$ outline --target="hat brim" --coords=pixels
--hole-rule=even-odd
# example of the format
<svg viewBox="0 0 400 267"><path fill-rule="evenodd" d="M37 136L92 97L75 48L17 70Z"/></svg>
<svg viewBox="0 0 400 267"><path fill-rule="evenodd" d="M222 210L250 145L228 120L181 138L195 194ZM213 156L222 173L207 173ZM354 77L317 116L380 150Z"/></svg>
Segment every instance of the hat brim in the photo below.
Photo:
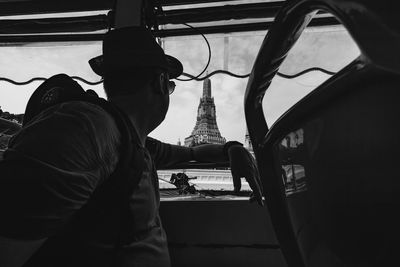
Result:
<svg viewBox="0 0 400 267"><path fill-rule="evenodd" d="M179 77L183 72L183 66L179 60L169 55L165 55L167 63L167 70L169 74L169 77L172 79ZM101 55L96 57L89 60L89 64L94 72L98 75L103 77L106 72L103 55ZM147 66L142 63L144 62L140 62L140 66L139 64L135 64L135 62L131 62L131 63L124 67L125 68L136 68L143 67ZM154 65L150 65L146 67L159 67L161 66Z"/></svg>

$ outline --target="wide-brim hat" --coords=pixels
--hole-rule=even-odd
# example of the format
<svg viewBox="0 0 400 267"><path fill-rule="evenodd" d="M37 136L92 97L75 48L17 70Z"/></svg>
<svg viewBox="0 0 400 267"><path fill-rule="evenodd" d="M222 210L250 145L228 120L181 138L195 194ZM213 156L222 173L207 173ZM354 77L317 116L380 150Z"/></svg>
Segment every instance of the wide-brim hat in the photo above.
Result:
<svg viewBox="0 0 400 267"><path fill-rule="evenodd" d="M176 78L182 74L183 70L183 66L179 60L169 55L166 55L149 30L143 27L127 27L109 31L105 36L103 43L103 55L98 56L88 61L93 71L100 76L105 76L106 74L117 73L125 70L145 67L156 68L160 68L166 70L169 74L170 78Z"/></svg>

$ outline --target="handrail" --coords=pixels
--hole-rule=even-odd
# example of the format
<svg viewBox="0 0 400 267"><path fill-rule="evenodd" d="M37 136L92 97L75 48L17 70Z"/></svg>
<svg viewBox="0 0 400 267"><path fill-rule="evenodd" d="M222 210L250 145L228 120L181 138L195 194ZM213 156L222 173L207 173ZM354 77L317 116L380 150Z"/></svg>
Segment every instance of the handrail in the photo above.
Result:
<svg viewBox="0 0 400 267"><path fill-rule="evenodd" d="M109 26L103 16L95 20L86 22L73 19L69 22L56 19L52 19L48 21L35 20L27 21L23 20L0 22L0 43L7 43L52 42L85 41L101 41L105 34L96 32L102 30L107 30ZM197 30L189 28L161 29L152 31L155 37L171 37L197 35L199 31L205 34L214 34L234 32L261 31L267 30L272 26L273 21L264 21L264 22L228 24L196 27ZM331 26L340 24L334 17L320 17L311 22L310 27Z"/></svg>
<svg viewBox="0 0 400 267"><path fill-rule="evenodd" d="M113 1L107 0L97 0L75 1L65 1L43 0L38 1L0 1L0 16L25 15L40 14L55 13L78 12L88 11L109 10L113 8Z"/></svg>
<svg viewBox="0 0 400 267"><path fill-rule="evenodd" d="M224 20L239 19L264 18L273 18L277 13L284 3L284 1L274 1L276 2L257 3L215 6L211 7L190 8L169 10L164 11L157 14L157 19L160 24L175 24L199 22L207 22Z"/></svg>
<svg viewBox="0 0 400 267"><path fill-rule="evenodd" d="M162 168L162 170L182 169L210 169L225 168L229 168L230 166L229 162L211 163L210 163L191 162L187 163L184 163L173 165L166 167Z"/></svg>
<svg viewBox="0 0 400 267"><path fill-rule="evenodd" d="M92 32L102 30L107 30L110 24L107 15L103 14L101 15L73 17L46 18L34 19L4 19L0 20L0 34L23 34L46 33L56 33L63 32L67 33L76 32Z"/></svg>

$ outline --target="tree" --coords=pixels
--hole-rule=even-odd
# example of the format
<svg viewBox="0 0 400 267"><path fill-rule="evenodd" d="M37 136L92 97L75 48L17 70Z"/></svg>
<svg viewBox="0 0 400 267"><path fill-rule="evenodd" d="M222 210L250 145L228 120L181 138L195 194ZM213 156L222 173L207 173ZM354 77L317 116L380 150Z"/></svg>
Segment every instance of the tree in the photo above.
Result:
<svg viewBox="0 0 400 267"><path fill-rule="evenodd" d="M0 118L2 118L13 121L14 120L21 124L22 123L24 114L15 114L5 111L2 110L0 106Z"/></svg>

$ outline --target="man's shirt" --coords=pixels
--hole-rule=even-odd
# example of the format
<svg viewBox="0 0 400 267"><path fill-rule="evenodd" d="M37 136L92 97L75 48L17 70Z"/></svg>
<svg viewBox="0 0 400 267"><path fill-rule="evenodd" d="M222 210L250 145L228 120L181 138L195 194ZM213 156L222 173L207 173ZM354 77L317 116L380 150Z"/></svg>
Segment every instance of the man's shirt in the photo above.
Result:
<svg viewBox="0 0 400 267"><path fill-rule="evenodd" d="M41 113L27 125L11 140L9 148L4 155L5 160L0 163L0 172L7 173L0 178L0 210L2 217L0 224L0 236L23 240L30 240L56 237L66 229L80 209L87 204L95 190L108 180L117 165L120 145L120 134L113 118L99 106L84 102L68 102L53 107ZM143 147L145 156L142 176L128 203L135 219L133 228L139 233L130 244L122 248L134 266L170 266L166 238L158 213L159 203L158 180L155 168L172 164L173 147L155 140L149 140L151 152ZM35 258L26 266L36 266ZM45 245L41 252L46 257Z"/></svg>

